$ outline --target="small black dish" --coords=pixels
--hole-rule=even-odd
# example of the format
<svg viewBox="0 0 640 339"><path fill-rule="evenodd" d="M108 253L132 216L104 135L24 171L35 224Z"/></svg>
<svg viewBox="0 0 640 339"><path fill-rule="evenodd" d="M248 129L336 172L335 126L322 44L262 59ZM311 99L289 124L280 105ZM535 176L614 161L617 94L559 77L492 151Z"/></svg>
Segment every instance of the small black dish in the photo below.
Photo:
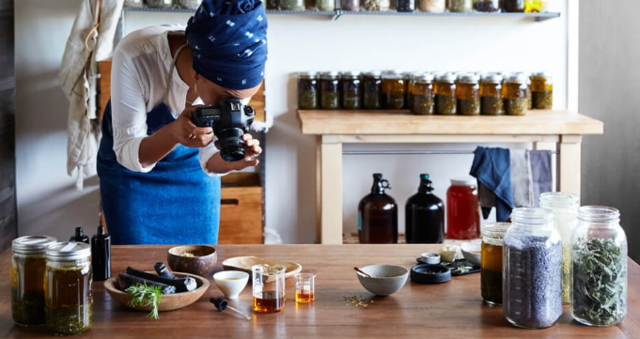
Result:
<svg viewBox="0 0 640 339"><path fill-rule="evenodd" d="M447 282L451 280L451 271L449 268L439 265L429 265L424 264L420 265L417 265L412 268L410 276L412 281L417 283L424 284L439 284Z"/></svg>

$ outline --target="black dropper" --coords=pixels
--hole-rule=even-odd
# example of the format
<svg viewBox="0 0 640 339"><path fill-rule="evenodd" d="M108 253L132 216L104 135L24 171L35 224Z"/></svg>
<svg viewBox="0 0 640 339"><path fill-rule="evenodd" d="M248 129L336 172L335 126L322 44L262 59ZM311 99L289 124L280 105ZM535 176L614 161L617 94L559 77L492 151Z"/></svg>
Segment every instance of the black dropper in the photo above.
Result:
<svg viewBox="0 0 640 339"><path fill-rule="evenodd" d="M89 237L83 234L83 228L81 227L76 227L75 229L75 233L74 235L70 237L69 241L72 242L83 242L87 244L90 244Z"/></svg>

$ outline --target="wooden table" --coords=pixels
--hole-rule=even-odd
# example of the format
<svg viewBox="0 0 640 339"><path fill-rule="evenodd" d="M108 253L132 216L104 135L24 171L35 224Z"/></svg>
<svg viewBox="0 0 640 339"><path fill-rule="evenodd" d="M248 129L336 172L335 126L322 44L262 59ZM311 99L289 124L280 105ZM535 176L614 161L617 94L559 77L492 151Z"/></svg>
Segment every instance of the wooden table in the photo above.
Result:
<svg viewBox="0 0 640 339"><path fill-rule="evenodd" d="M182 310L161 313L158 321L147 318L145 312L131 311L110 298L105 292L101 283L94 283L94 321L92 329L77 338L219 338L352 338L513 338L640 338L640 267L631 260L629 270L629 311L625 320L618 326L607 328L592 328L574 323L567 307L558 324L546 330L524 330L513 327L503 317L501 307L489 307L483 303L480 294L479 274L457 277L443 285L421 285L408 282L402 290L387 298L375 297L367 309L345 304L344 297L356 295L371 299L372 295L362 288L352 267L384 263L412 267L419 252L436 251L440 245L217 245L219 253L218 266L226 258L244 255L254 255L267 258L296 261L303 266L303 271L316 271L316 301L312 304L296 304L290 297L294 292L293 279L287 280L286 289L288 299L286 308L282 313L257 315L252 313L251 286L245 289L238 300L229 303L252 316L252 321L246 321L230 312L219 313L207 299L222 294L213 283L205 295L196 303ZM5 252L0 259L0 338L53 338L44 328L22 328L13 325L10 312L9 271L11 252ZM154 262L166 260L167 246L128 246L113 248L113 273L123 272L128 265L144 269L151 269Z"/></svg>
<svg viewBox="0 0 640 339"><path fill-rule="evenodd" d="M571 193L580 194L581 151L582 136L588 134L603 134L603 122L591 118L564 110L531 111L525 116L420 116L408 114L370 111L331 111L317 110L311 111L299 110L298 115L302 134L316 136L316 169L317 183L316 190L317 242L324 244L340 244L342 240L342 166L343 144L348 143L489 143L533 143L536 150L558 150L557 162L559 171L558 182L560 191Z"/></svg>

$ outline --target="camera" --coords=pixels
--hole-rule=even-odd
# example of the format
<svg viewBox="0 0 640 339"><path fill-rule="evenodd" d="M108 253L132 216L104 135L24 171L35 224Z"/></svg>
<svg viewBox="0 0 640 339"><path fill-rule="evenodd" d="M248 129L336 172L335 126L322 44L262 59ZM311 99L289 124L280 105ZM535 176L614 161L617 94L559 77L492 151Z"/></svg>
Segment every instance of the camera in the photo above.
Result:
<svg viewBox="0 0 640 339"><path fill-rule="evenodd" d="M211 127L219 141L220 151L222 159L229 162L241 160L245 158L245 149L246 145L242 137L249 129L253 122L255 114L255 110L250 106L244 105L240 99L233 98L223 99L219 106L202 106L193 111L192 116L193 123L198 127Z"/></svg>

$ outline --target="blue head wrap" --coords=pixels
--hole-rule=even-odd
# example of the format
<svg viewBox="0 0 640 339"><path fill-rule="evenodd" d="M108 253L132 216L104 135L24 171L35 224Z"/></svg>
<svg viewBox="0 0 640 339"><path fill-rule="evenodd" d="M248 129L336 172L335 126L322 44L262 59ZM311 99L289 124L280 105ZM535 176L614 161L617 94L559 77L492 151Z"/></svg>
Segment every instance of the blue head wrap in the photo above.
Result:
<svg viewBox="0 0 640 339"><path fill-rule="evenodd" d="M194 15L189 20L186 31L189 46L193 49L193 67L196 72L211 81L225 88L238 90L252 88L260 84L264 77L264 69L267 58L267 20L263 4L260 0L204 0Z"/></svg>

